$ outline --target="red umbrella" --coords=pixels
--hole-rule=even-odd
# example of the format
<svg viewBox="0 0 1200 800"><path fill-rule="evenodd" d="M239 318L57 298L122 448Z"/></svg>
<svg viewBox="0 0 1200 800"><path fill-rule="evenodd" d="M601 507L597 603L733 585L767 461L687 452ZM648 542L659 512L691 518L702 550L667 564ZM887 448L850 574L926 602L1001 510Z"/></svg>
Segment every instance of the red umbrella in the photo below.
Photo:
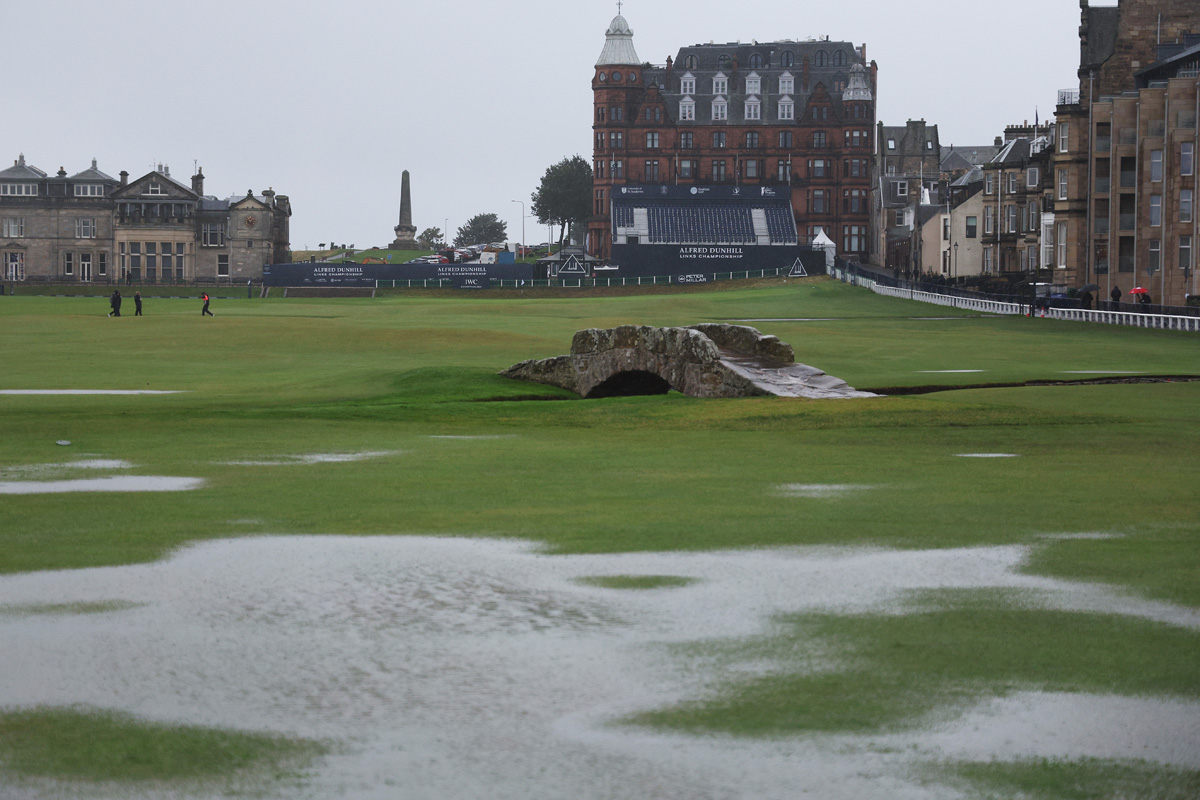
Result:
<svg viewBox="0 0 1200 800"><path fill-rule="evenodd" d="M1148 290L1144 288L1139 286L1129 290L1129 294L1147 294Z"/></svg>

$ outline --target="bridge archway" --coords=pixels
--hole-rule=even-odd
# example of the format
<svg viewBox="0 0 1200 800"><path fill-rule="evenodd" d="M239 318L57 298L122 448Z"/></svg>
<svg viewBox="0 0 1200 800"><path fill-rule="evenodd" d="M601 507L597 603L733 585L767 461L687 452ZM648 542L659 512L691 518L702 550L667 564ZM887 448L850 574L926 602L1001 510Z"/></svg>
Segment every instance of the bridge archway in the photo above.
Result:
<svg viewBox="0 0 1200 800"><path fill-rule="evenodd" d="M668 381L655 372L646 370L626 370L615 373L594 387L583 396L588 399L625 396L662 395L667 393L673 388Z"/></svg>

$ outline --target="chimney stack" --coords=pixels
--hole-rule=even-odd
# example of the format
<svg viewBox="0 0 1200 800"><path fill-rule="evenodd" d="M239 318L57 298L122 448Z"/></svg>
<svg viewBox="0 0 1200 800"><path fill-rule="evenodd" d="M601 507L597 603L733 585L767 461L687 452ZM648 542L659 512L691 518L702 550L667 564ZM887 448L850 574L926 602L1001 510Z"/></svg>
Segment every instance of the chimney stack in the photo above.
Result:
<svg viewBox="0 0 1200 800"><path fill-rule="evenodd" d="M191 179L192 191L198 195L204 195L204 177L202 167L199 167L196 174Z"/></svg>

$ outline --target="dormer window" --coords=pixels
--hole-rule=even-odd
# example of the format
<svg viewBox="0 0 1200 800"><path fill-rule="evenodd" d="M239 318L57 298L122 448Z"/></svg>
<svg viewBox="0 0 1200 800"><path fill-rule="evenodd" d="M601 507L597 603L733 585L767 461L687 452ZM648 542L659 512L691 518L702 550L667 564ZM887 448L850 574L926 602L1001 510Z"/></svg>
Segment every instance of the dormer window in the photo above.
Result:
<svg viewBox="0 0 1200 800"><path fill-rule="evenodd" d="M713 95L728 95L728 80L724 73L718 73L713 79Z"/></svg>
<svg viewBox="0 0 1200 800"><path fill-rule="evenodd" d="M785 96L780 98L778 106L778 118L782 121L791 121L795 119L795 108L793 99L789 96Z"/></svg>
<svg viewBox="0 0 1200 800"><path fill-rule="evenodd" d="M793 51L784 51L781 56L781 66L785 68L790 68L794 66L795 63Z"/></svg>
<svg viewBox="0 0 1200 800"><path fill-rule="evenodd" d="M779 79L779 93L782 95L791 95L795 93L794 84L794 76L788 72L784 72Z"/></svg>
<svg viewBox="0 0 1200 800"><path fill-rule="evenodd" d="M38 192L38 185L35 183L31 184L11 183L0 183L0 195L7 196L37 196Z"/></svg>
<svg viewBox="0 0 1200 800"><path fill-rule="evenodd" d="M695 100L690 96L685 96L680 100L679 111L679 117L680 121L695 121Z"/></svg>
<svg viewBox="0 0 1200 800"><path fill-rule="evenodd" d="M697 59L695 55L687 55L684 60L684 68L688 70L692 70L697 68Z"/></svg>
<svg viewBox="0 0 1200 800"><path fill-rule="evenodd" d="M762 93L761 86L761 77L756 73L751 73L746 80L746 95L759 95Z"/></svg>
<svg viewBox="0 0 1200 800"><path fill-rule="evenodd" d="M764 66L764 58L759 54L756 53L751 55L749 63L749 67L752 69L762 69Z"/></svg>
<svg viewBox="0 0 1200 800"><path fill-rule="evenodd" d="M846 66L846 56L845 51L839 50L834 52L833 57L833 66L838 67L842 67Z"/></svg>
<svg viewBox="0 0 1200 800"><path fill-rule="evenodd" d="M724 97L718 97L713 100L712 107L712 119L715 121L723 121L728 119L728 104Z"/></svg>
<svg viewBox="0 0 1200 800"><path fill-rule="evenodd" d="M683 95L696 95L696 81L692 73L689 72L681 77L681 89L680 93Z"/></svg>
<svg viewBox="0 0 1200 800"><path fill-rule="evenodd" d="M814 60L814 65L817 67L826 67L828 64L828 55L826 51L822 50L818 50Z"/></svg>
<svg viewBox="0 0 1200 800"><path fill-rule="evenodd" d="M79 197L103 197L105 193L103 184L76 184L74 187L74 196Z"/></svg>
<svg viewBox="0 0 1200 800"><path fill-rule="evenodd" d="M761 120L761 103L758 97L752 96L746 100L745 107L745 120Z"/></svg>

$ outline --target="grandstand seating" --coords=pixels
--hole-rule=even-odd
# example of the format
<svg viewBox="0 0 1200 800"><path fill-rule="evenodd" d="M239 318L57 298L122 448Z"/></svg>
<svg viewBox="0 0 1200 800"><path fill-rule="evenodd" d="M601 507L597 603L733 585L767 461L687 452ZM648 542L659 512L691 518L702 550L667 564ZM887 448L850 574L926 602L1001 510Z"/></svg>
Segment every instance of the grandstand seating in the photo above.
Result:
<svg viewBox="0 0 1200 800"><path fill-rule="evenodd" d="M645 211L648 224L648 242L652 244L759 244L754 222L755 210L765 215L766 228L770 244L798 244L798 237L790 203L765 201L752 203L712 202L689 203L640 201L635 203L619 202L613 204L613 227L629 229L635 227L635 209Z"/></svg>

